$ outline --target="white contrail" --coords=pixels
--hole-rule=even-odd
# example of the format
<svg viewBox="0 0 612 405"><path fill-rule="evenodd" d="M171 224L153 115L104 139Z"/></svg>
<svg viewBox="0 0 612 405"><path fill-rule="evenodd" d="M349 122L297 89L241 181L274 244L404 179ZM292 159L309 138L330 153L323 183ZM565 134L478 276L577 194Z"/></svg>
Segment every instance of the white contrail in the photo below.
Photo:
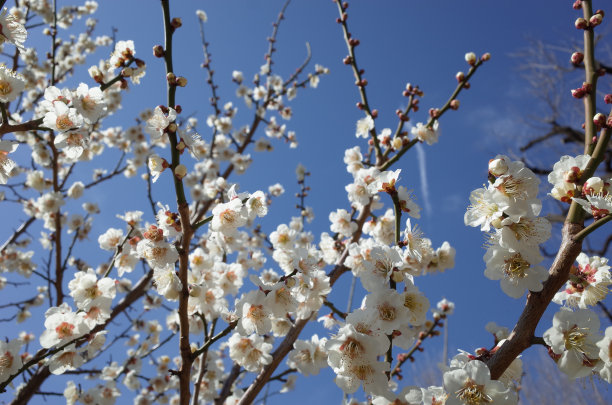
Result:
<svg viewBox="0 0 612 405"><path fill-rule="evenodd" d="M416 143L416 147L419 169L420 174L421 188L423 207L428 218L431 214L431 207L429 195L429 190L427 178L426 159L425 151L423 147L420 142Z"/></svg>

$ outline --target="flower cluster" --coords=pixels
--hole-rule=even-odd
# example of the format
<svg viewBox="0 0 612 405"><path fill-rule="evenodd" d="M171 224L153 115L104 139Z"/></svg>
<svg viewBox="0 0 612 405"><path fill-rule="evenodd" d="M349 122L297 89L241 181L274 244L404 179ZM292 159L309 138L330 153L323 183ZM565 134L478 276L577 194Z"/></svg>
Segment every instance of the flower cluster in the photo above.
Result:
<svg viewBox="0 0 612 405"><path fill-rule="evenodd" d="M538 265L543 259L539 251L539 245L550 237L551 225L546 219L538 217L541 209L541 203L537 196L540 179L520 161L511 161L508 157L500 155L489 162L489 185L473 191L470 196L470 204L464 217L465 224L474 227L480 226L481 230L488 232L488 249L484 257L486 264L485 276L493 280L501 280L501 289L511 297L520 298L526 290L537 291L542 290L542 282L547 279L548 273L544 267Z"/></svg>

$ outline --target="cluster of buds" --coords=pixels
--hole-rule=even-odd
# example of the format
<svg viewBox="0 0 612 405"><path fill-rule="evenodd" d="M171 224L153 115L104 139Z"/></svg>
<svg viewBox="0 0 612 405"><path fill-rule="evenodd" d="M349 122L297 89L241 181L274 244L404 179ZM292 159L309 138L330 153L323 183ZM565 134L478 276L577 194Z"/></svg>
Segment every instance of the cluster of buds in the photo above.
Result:
<svg viewBox="0 0 612 405"><path fill-rule="evenodd" d="M571 90L571 93L574 98L580 99L584 97L585 95L590 94L592 90L592 86L590 83L584 82L582 86L578 88Z"/></svg>
<svg viewBox="0 0 612 405"><path fill-rule="evenodd" d="M601 24L604 16L604 10L598 10L587 20L581 16L575 20L575 25L576 29L580 29L585 30L592 29L592 28Z"/></svg>
<svg viewBox="0 0 612 405"><path fill-rule="evenodd" d="M173 72L169 72L166 76L168 84L171 86L175 86L184 87L187 85L187 79L184 77L180 76L176 76Z"/></svg>

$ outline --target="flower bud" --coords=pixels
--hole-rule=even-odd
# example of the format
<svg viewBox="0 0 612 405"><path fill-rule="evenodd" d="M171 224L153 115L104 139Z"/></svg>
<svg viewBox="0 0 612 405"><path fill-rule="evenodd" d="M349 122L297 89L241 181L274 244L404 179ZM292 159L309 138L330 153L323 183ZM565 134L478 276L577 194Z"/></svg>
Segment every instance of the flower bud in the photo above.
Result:
<svg viewBox="0 0 612 405"><path fill-rule="evenodd" d="M175 168L174 172L175 176L179 179L181 179L185 177L187 173L187 167L182 164L180 164Z"/></svg>
<svg viewBox="0 0 612 405"><path fill-rule="evenodd" d="M584 18L580 17L581 18L576 19L575 23L575 27L578 29L584 29L588 28L588 23Z"/></svg>
<svg viewBox="0 0 612 405"><path fill-rule="evenodd" d="M168 72L166 77L169 84L173 85L176 84L176 77L174 73L172 72Z"/></svg>
<svg viewBox="0 0 612 405"><path fill-rule="evenodd" d="M489 163L488 169L490 173L496 177L498 177L504 175L508 170L508 166L505 160L503 159L492 159Z"/></svg>
<svg viewBox="0 0 612 405"><path fill-rule="evenodd" d="M121 70L121 76L126 77L130 77L133 75L134 69L130 67L126 67Z"/></svg>
<svg viewBox="0 0 612 405"><path fill-rule="evenodd" d="M459 71L458 73L457 71L456 78L459 83L460 83L465 80L465 74L463 72Z"/></svg>
<svg viewBox="0 0 612 405"><path fill-rule="evenodd" d="M607 118L605 115L601 113L597 113L594 117L593 120L594 124L598 126L599 127L604 126L606 123Z"/></svg>
<svg viewBox="0 0 612 405"><path fill-rule="evenodd" d="M453 110L458 110L460 103L461 102L457 99L455 99L450 102L450 108Z"/></svg>
<svg viewBox="0 0 612 405"><path fill-rule="evenodd" d="M171 20L171 25L174 29L178 28L182 26L182 20L180 17L176 17Z"/></svg>
<svg viewBox="0 0 612 405"><path fill-rule="evenodd" d="M491 54L488 52L486 53L481 56L481 60L484 62L489 61L491 57Z"/></svg>
<svg viewBox="0 0 612 405"><path fill-rule="evenodd" d="M598 194L602 193L602 192L604 188L604 183L602 179L598 177L592 177L587 180L583 186L583 193L586 195L591 195Z"/></svg>
<svg viewBox="0 0 612 405"><path fill-rule="evenodd" d="M475 53L471 52L469 52L465 54L465 61L471 66L473 66L476 62L476 57Z"/></svg>
<svg viewBox="0 0 612 405"><path fill-rule="evenodd" d="M603 17L601 14L595 14L590 18L589 22L592 27L593 25L593 27L601 24Z"/></svg>
<svg viewBox="0 0 612 405"><path fill-rule="evenodd" d="M176 123L174 122L173 122L169 124L167 128L169 132L176 132L178 128Z"/></svg>
<svg viewBox="0 0 612 405"><path fill-rule="evenodd" d="M570 60L572 64L576 66L580 65L582 62L584 58L584 54L580 52L574 52L571 56Z"/></svg>
<svg viewBox="0 0 612 405"><path fill-rule="evenodd" d="M584 97L586 93L583 88L579 88L571 90L571 93L574 98L580 99Z"/></svg>
<svg viewBox="0 0 612 405"><path fill-rule="evenodd" d="M606 94L604 97L604 102L607 104L612 104L612 94Z"/></svg>
<svg viewBox="0 0 612 405"><path fill-rule="evenodd" d="M164 56L164 48L160 45L155 45L153 48L153 52L154 56L160 58Z"/></svg>
<svg viewBox="0 0 612 405"><path fill-rule="evenodd" d="M179 87L185 87L187 84L187 80L186 78L181 76L182 77L178 77L176 82Z"/></svg>
<svg viewBox="0 0 612 405"><path fill-rule="evenodd" d="M582 8L582 0L576 0L573 4L573 9L578 10Z"/></svg>

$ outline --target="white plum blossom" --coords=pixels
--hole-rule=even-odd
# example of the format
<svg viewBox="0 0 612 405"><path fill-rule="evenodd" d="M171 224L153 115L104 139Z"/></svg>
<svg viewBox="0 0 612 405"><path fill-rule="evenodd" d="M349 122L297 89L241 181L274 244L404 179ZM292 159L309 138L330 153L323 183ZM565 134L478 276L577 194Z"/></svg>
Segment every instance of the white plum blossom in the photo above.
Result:
<svg viewBox="0 0 612 405"><path fill-rule="evenodd" d="M548 176L548 181L554 186L550 195L558 200L570 203L572 197L576 197L580 195L580 191L577 184L579 182L582 172L585 168L591 157L588 155L581 155L574 157L565 155L561 157L559 161L553 165L553 170Z"/></svg>
<svg viewBox="0 0 612 405"><path fill-rule="evenodd" d="M524 294L526 290L537 292L543 290L542 282L548 278L548 272L544 267L528 261L518 252L493 244L487 251L484 257L486 264L485 276L492 280L501 280L501 289L508 295L514 298L520 298Z"/></svg>
<svg viewBox="0 0 612 405"><path fill-rule="evenodd" d="M171 123L175 121L177 116L176 111L172 108L167 108L168 112L164 114L164 112L160 106L157 106L154 111L153 115L147 120L145 129L151 136L152 140L156 140L160 138Z"/></svg>
<svg viewBox="0 0 612 405"><path fill-rule="evenodd" d="M89 88L87 84L81 82L80 84L74 93L73 104L76 109L84 118L87 123L94 123L100 119L106 110L106 105L104 100L102 91L99 87Z"/></svg>
<svg viewBox="0 0 612 405"><path fill-rule="evenodd" d="M83 117L79 114L75 108L69 107L63 102L59 101L60 102L53 102L52 107L45 115L43 121L44 126L59 132L64 132L79 129L83 124Z"/></svg>
<svg viewBox="0 0 612 405"><path fill-rule="evenodd" d="M4 64L0 64L0 102L9 102L13 101L24 91L26 84L26 79L20 74L8 69ZM0 39L2 35L0 30Z"/></svg>
<svg viewBox="0 0 612 405"><path fill-rule="evenodd" d="M3 340L0 340L0 382L6 381L9 377L17 372L23 363L22 358L19 353L23 343L20 339L14 339L7 342Z"/></svg>
<svg viewBox="0 0 612 405"><path fill-rule="evenodd" d="M8 154L13 152L18 148L18 143L16 142L5 140L0 140L0 184L6 184L13 170L16 166L16 164L13 160L8 157Z"/></svg>
<svg viewBox="0 0 612 405"><path fill-rule="evenodd" d="M2 11L0 14L0 44L6 42L11 43L21 50L19 51L25 52L24 43L27 38L27 32L24 26L13 14L8 12L6 7Z"/></svg>
<svg viewBox="0 0 612 405"><path fill-rule="evenodd" d="M445 403L447 405L471 405L491 403L501 405L515 405L518 399L515 391L507 387L504 383L495 380L491 380L489 370L485 363L478 360L473 360L466 363L461 367L450 370L444 373L444 390L450 394Z"/></svg>
<svg viewBox="0 0 612 405"><path fill-rule="evenodd" d="M362 137L367 139L369 136L370 131L374 128L374 122L371 116L368 115L363 118L357 121L356 128L356 137L358 138Z"/></svg>
<svg viewBox="0 0 612 405"><path fill-rule="evenodd" d="M609 287L612 283L612 277L610 273L610 267L607 259L596 256L589 257L584 253L580 253L577 258L578 266L573 266L570 271L569 279L564 289L554 295L553 302L560 304L564 303L571 308L587 308L595 305L606 297L609 291Z"/></svg>
<svg viewBox="0 0 612 405"><path fill-rule="evenodd" d="M554 315L552 327L543 333L544 340L558 357L557 364L560 370L572 378L579 378L591 374L594 365L598 358L599 350L595 343L601 339L599 332L600 322L596 313L589 309L581 309L574 312L563 308Z"/></svg>
<svg viewBox="0 0 612 405"><path fill-rule="evenodd" d="M416 124L416 126L411 128L411 134L417 139L422 142L426 142L428 145L432 145L438 142L439 132L439 123L437 120L429 127L420 122Z"/></svg>
<svg viewBox="0 0 612 405"><path fill-rule="evenodd" d="M245 368L245 370L252 372L258 372L264 365L269 364L272 360L270 353L272 345L264 341L263 337L256 335L252 335L249 337L245 337L235 332L230 338L228 342L230 358L238 364Z"/></svg>

